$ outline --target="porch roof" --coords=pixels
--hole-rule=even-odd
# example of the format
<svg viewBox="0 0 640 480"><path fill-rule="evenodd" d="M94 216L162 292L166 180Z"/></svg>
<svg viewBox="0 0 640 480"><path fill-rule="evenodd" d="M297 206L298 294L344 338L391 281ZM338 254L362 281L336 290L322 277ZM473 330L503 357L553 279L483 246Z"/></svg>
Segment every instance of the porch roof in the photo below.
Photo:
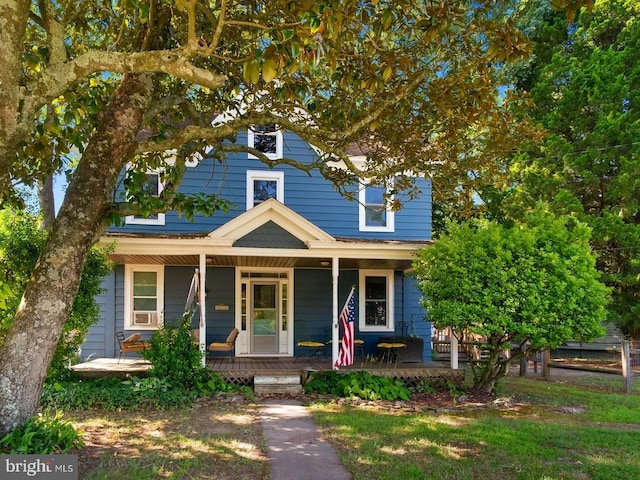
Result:
<svg viewBox="0 0 640 480"><path fill-rule="evenodd" d="M405 271L411 269L417 250L431 242L334 237L275 199L271 198L234 218L211 232L188 234L134 233L113 232L104 234L100 241L102 245L116 244L111 257L116 263L137 264L200 265L200 255L205 255L207 266L227 266L299 268L331 268L334 259L339 259L339 268L344 269L388 269Z"/></svg>
<svg viewBox="0 0 640 480"><path fill-rule="evenodd" d="M208 233L184 235L158 234L153 235L142 234L106 233L101 239L100 244L104 246L115 244L114 252L109 255L116 264L158 264L182 266L198 266L200 254L205 254L207 266L235 266L281 268L331 268L332 258L338 258L340 269L386 269L406 271L412 268L412 264L417 250L432 242L400 241L375 241L360 239L344 239L336 238L326 242L312 242L307 249L236 247L228 245L221 245L210 237Z"/></svg>

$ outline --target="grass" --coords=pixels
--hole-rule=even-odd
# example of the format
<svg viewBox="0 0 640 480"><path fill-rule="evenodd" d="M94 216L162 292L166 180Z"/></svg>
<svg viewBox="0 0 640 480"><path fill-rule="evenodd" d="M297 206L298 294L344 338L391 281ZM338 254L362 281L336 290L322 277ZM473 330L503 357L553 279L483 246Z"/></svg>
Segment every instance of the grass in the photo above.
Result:
<svg viewBox="0 0 640 480"><path fill-rule="evenodd" d="M520 479L640 479L640 396L612 393L602 386L547 383L532 379L509 378L502 382L501 394L512 397L512 407L504 409L455 408L444 414L397 415L394 411L333 404L318 404L313 406L313 415L355 479L437 479L476 480L501 478Z"/></svg>
<svg viewBox="0 0 640 480"><path fill-rule="evenodd" d="M328 402L311 404L310 409L316 421L355 479L378 480L389 479L478 480L503 478L529 480L602 480L640 478L640 386L636 385L632 395L621 394L621 378L612 376L607 378L569 378L549 383L527 378L510 377L501 382L498 396L509 401L489 405L455 404L442 406L437 412L426 408L419 414L395 408L393 402L363 402L359 404ZM271 478L257 406L247 403L239 405L204 401L196 408L171 411L152 410L109 412L100 410L68 412L65 416L82 432L86 446L79 453L81 479L191 479L198 478L267 480Z"/></svg>
<svg viewBox="0 0 640 480"><path fill-rule="evenodd" d="M165 478L184 479L203 478L255 480L269 478L269 469L260 422L255 409L249 406L237 407L214 405L206 405L200 408L171 411L142 411L130 412L82 411L67 413L66 417L83 433L86 447L75 453L79 455L80 478L89 480L116 479L134 479L139 480Z"/></svg>

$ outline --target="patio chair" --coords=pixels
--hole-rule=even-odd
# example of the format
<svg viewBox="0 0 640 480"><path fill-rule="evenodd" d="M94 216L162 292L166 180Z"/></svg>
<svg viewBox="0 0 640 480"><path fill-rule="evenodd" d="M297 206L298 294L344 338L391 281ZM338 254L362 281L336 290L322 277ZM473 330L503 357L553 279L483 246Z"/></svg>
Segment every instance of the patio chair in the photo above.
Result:
<svg viewBox="0 0 640 480"><path fill-rule="evenodd" d="M147 350L149 347L149 342L144 341L140 340L141 336L140 333L135 333L125 338L124 333L122 332L116 332L116 337L118 341L120 350L120 354L118 364L122 358L126 358L127 353L138 353Z"/></svg>
<svg viewBox="0 0 640 480"><path fill-rule="evenodd" d="M306 320L297 320L295 324L296 328L299 331L301 340L296 343L299 352L302 354L295 357L306 357L310 358L318 355L322 355L326 347L327 343L311 337L308 333L308 326Z"/></svg>
<svg viewBox="0 0 640 480"><path fill-rule="evenodd" d="M211 352L234 352L235 348L235 343L240 330L234 327L231 331L227 338L225 342L213 342L209 344L208 349Z"/></svg>

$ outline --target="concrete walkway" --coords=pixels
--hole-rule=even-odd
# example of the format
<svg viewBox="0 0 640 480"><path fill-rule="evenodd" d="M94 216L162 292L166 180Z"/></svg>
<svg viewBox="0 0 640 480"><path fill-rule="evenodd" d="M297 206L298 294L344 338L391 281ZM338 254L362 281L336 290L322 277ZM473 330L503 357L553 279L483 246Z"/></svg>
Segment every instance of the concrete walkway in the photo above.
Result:
<svg viewBox="0 0 640 480"><path fill-rule="evenodd" d="M262 422L267 444L267 451L271 466L271 480L349 480L353 477L345 469L331 445L321 438L320 433L311 416L300 402L288 399L278 400L271 399L263 402L260 411Z"/></svg>

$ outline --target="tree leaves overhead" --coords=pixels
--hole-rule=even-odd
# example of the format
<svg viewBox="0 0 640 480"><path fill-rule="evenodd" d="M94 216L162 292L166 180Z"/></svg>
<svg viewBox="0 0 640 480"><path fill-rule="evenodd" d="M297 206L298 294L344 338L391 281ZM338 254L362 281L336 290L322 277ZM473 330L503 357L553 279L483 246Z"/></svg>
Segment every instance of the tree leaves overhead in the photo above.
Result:
<svg viewBox="0 0 640 480"><path fill-rule="evenodd" d="M350 193L344 175L324 166L326 160L344 159L354 174L384 179L408 171L430 174L436 183L435 195L471 196L469 188L459 195L458 183L472 183L467 171L484 172L487 178L502 175L501 150L513 151L530 130L513 121L505 106L508 96L499 101L497 66L528 53L527 43L508 18L512 11L508 2L375 1L261 1L123 0L118 2L65 1L33 3L22 48L21 90L6 98L13 109L1 112L19 119L15 127L0 132L8 150L1 157L0 179L30 183L45 173L61 169L70 152L83 147L121 74L137 72L158 72L157 104L149 115L149 130L158 133L140 147L139 155L196 142L218 146L251 124L278 123L319 147L327 156L316 166L346 194ZM363 173L349 163L344 150L356 141L369 158ZM230 126L211 128L208 123L214 114L235 111L236 121ZM187 124L201 125L202 130L180 131ZM5 183L3 196L8 197L12 189Z"/></svg>

